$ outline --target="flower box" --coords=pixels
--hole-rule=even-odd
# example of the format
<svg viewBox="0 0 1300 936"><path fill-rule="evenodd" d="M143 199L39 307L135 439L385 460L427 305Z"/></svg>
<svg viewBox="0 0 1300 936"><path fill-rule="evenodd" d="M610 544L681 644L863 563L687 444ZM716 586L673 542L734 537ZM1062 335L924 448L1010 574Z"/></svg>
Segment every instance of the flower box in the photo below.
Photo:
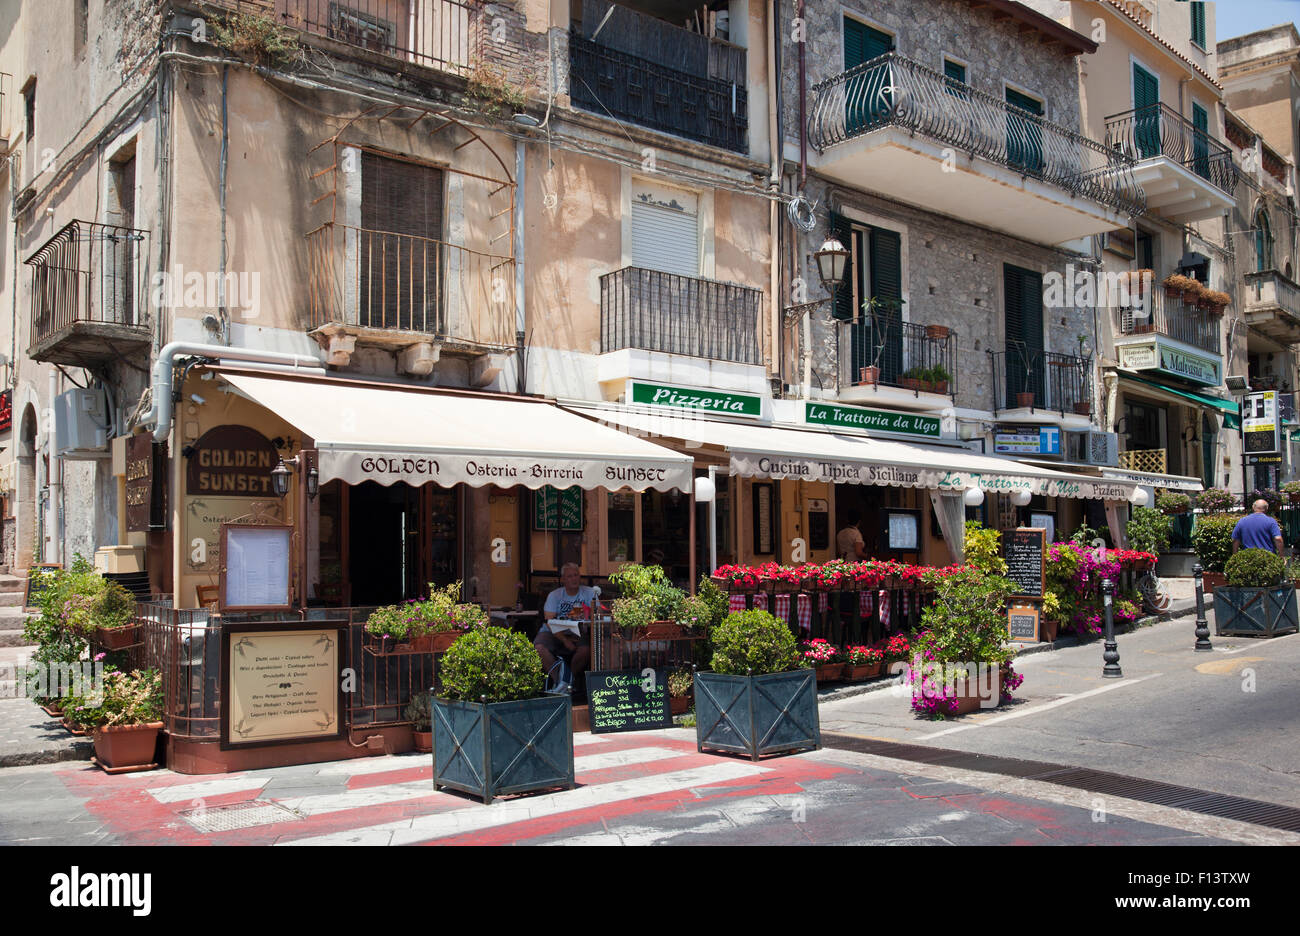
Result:
<svg viewBox="0 0 1300 936"><path fill-rule="evenodd" d="M426 653L438 653L445 652L461 636L461 632L453 630L428 633L410 638L410 649L415 652Z"/></svg>
<svg viewBox="0 0 1300 936"><path fill-rule="evenodd" d="M497 796L559 787L574 788L572 713L570 696L563 694L507 702L483 703L434 698L431 705L434 746L434 790L445 788L471 793L489 804Z"/></svg>
<svg viewBox="0 0 1300 936"><path fill-rule="evenodd" d="M900 384L903 388L917 392L924 392L940 394L948 394L948 381L932 381L915 378L904 377L900 379Z"/></svg>
<svg viewBox="0 0 1300 936"><path fill-rule="evenodd" d="M1295 584L1288 582L1274 587L1247 587L1223 585L1216 588L1214 594L1216 636L1253 636L1272 637L1297 631L1297 601Z"/></svg>
<svg viewBox="0 0 1300 936"><path fill-rule="evenodd" d="M93 734L96 759L102 767L115 769L153 766L158 737L164 726L162 722L95 728Z"/></svg>
<svg viewBox="0 0 1300 936"><path fill-rule="evenodd" d="M821 747L815 676L811 669L802 669L754 676L737 676L700 672L695 675L697 751L716 750L743 753L757 761L762 755Z"/></svg>
<svg viewBox="0 0 1300 936"><path fill-rule="evenodd" d="M1091 412L1091 402L1076 401L1073 405L1073 410L1076 415L1090 416Z"/></svg>
<svg viewBox="0 0 1300 936"><path fill-rule="evenodd" d="M844 664L844 674L843 678L850 681L858 681L879 676L883 664L862 664L858 665L848 664Z"/></svg>
<svg viewBox="0 0 1300 936"><path fill-rule="evenodd" d="M113 651L120 650L134 645L139 642L140 625L136 624L122 627L110 628L96 627L94 639L95 643L106 650Z"/></svg>
<svg viewBox="0 0 1300 936"><path fill-rule="evenodd" d="M1016 393L1016 402L1018 408L1033 408L1035 403L1035 394L1031 392Z"/></svg>
<svg viewBox="0 0 1300 936"><path fill-rule="evenodd" d="M663 621L655 621L643 627L635 627L627 628L623 633L625 639L631 641L681 639L686 631L683 625L674 621L665 620Z"/></svg>
<svg viewBox="0 0 1300 936"><path fill-rule="evenodd" d="M949 338L950 329L944 325L926 325L926 332L927 338L937 340Z"/></svg>
<svg viewBox="0 0 1300 936"><path fill-rule="evenodd" d="M432 743L433 732L431 730L427 732L413 731L413 736L416 753L432 753L433 748Z"/></svg>
<svg viewBox="0 0 1300 936"><path fill-rule="evenodd" d="M815 666L817 682L826 682L837 681L841 679L846 665L839 663L830 663L828 664L819 664Z"/></svg>

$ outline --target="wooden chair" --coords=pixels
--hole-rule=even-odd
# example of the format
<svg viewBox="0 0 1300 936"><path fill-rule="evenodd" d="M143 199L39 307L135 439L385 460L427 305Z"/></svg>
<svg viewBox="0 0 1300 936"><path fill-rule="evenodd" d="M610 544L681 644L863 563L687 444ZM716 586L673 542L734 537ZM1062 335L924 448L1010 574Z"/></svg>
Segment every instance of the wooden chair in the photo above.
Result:
<svg viewBox="0 0 1300 936"><path fill-rule="evenodd" d="M214 611L218 610L219 604L219 585L201 585L196 587L196 590L199 606Z"/></svg>

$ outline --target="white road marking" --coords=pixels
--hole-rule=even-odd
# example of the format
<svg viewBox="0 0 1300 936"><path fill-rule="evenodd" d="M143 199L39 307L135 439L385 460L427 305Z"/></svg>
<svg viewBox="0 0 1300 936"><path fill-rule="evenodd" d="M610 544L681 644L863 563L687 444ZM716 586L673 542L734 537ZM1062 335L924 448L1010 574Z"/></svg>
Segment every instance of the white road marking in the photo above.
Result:
<svg viewBox="0 0 1300 936"><path fill-rule="evenodd" d="M1045 711L1072 702L1126 686L1135 685L1143 681L1160 676L1160 673L1152 673L1141 677L1124 679L1075 694L1065 696L1055 700L1028 708L1014 711L985 720L961 725L920 736L917 740L924 741L969 729L983 727Z"/></svg>
<svg viewBox="0 0 1300 936"><path fill-rule="evenodd" d="M722 760L715 764L629 780L583 787L551 794L545 797L529 798L486 806L479 805L352 830L280 842L284 845L411 844L589 808L642 797L755 776L771 769L751 762Z"/></svg>
<svg viewBox="0 0 1300 936"><path fill-rule="evenodd" d="M271 777L246 777L228 778L175 785L165 787L149 788L148 792L160 803L174 803L237 792L259 793Z"/></svg>

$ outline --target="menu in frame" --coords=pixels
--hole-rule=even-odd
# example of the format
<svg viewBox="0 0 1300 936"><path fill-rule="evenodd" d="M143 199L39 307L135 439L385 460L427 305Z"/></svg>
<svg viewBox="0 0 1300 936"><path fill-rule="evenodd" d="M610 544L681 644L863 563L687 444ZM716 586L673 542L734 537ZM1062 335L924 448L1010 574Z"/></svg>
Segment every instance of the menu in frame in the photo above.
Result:
<svg viewBox="0 0 1300 936"><path fill-rule="evenodd" d="M1017 586L1017 595L1042 599L1044 593L1044 569L1046 538L1046 530L1039 528L1018 528L1005 535L1004 557L1008 567L1007 575Z"/></svg>
<svg viewBox="0 0 1300 936"><path fill-rule="evenodd" d="M346 630L324 622L307 627L289 629L282 625L231 624L223 628L224 662L222 696L228 703L223 707L222 748L244 745L328 739L341 736L342 695L340 674L340 653Z"/></svg>
<svg viewBox="0 0 1300 936"><path fill-rule="evenodd" d="M291 607L290 580L292 527L288 525L222 524L220 611L287 610Z"/></svg>

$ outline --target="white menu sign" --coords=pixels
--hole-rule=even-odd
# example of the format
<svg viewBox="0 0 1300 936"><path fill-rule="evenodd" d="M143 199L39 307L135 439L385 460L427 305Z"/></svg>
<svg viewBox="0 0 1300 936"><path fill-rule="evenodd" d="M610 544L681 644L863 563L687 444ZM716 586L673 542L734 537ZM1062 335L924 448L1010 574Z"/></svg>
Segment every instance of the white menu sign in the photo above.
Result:
<svg viewBox="0 0 1300 936"><path fill-rule="evenodd" d="M286 526L254 526L232 525L223 527L224 535L222 609L290 607L290 592L291 528Z"/></svg>

